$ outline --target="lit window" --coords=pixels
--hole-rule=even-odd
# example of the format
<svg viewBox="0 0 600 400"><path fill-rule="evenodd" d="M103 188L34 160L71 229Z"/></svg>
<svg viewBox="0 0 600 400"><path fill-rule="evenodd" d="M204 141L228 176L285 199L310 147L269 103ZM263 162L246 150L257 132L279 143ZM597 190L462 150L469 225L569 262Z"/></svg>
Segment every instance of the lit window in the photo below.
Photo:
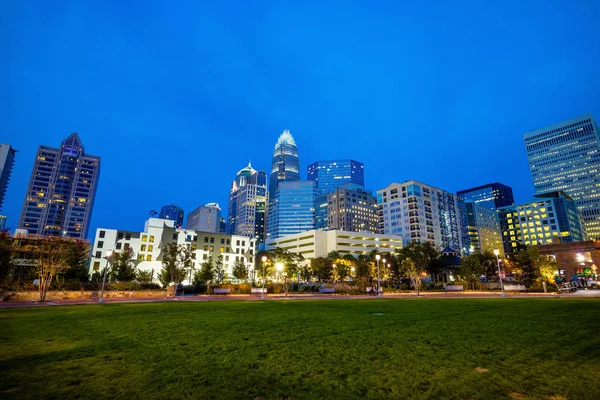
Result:
<svg viewBox="0 0 600 400"><path fill-rule="evenodd" d="M149 242L153 243L154 241L154 236L150 235L149 240Z"/></svg>
<svg viewBox="0 0 600 400"><path fill-rule="evenodd" d="M146 242L147 240L147 235L142 235L142 242Z"/></svg>
<svg viewBox="0 0 600 400"><path fill-rule="evenodd" d="M146 261L152 261L152 257L149 253L146 257Z"/></svg>

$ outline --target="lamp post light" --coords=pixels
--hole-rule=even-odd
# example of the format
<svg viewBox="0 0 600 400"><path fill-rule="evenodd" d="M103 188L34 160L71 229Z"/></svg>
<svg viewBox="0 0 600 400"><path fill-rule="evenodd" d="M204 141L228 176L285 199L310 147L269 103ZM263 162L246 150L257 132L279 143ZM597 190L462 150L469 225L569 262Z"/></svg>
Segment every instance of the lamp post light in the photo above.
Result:
<svg viewBox="0 0 600 400"><path fill-rule="evenodd" d="M495 254L497 261L497 265L499 277L500 284L502 292L502 297L505 297L505 294L503 282L502 280L500 267L499 260L499 251L498 249L494 249L493 252Z"/></svg>
<svg viewBox="0 0 600 400"><path fill-rule="evenodd" d="M105 266L102 285L100 298L99 299L99 303L101 303L105 300L103 300L103 295L105 284L107 273L108 268L110 265L110 257L112 256L113 252L112 250L107 250L106 253L107 266Z"/></svg>
<svg viewBox="0 0 600 400"><path fill-rule="evenodd" d="M382 255L378 254L374 257L376 257L377 265L377 273L378 291L378 298L381 298L381 294L380 277L379 263Z"/></svg>
<svg viewBox="0 0 600 400"><path fill-rule="evenodd" d="M284 268L284 265L282 263L278 262L275 266L276 267L278 278L277 276L279 283L281 280L282 272Z"/></svg>
<svg viewBox="0 0 600 400"><path fill-rule="evenodd" d="M265 284L265 265L267 261L267 257L265 256L264 255L261 259L263 268L263 282L261 296L261 300L264 300Z"/></svg>

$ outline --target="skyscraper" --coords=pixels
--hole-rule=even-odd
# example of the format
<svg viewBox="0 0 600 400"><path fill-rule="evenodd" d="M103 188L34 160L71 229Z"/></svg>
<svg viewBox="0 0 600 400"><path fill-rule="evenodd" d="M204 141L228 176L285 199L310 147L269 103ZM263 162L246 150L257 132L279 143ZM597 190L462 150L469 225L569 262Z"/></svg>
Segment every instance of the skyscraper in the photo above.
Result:
<svg viewBox="0 0 600 400"><path fill-rule="evenodd" d="M551 191L565 191L575 202L582 216L588 238L593 239L600 239L600 131L596 122L591 114L588 114L544 128L531 131L524 135L524 139L531 172L536 193L543 193Z"/></svg>
<svg viewBox="0 0 600 400"><path fill-rule="evenodd" d="M469 253L499 250L502 257L504 253L502 237L498 212L496 210L481 206L474 202L465 202L466 224L466 228L469 238Z"/></svg>
<svg viewBox="0 0 600 400"><path fill-rule="evenodd" d="M464 252L463 246L468 241L468 237L464 231L465 222L463 213L464 205L461 197L440 189L412 180L400 184L394 183L383 189L377 191L378 198L380 221L379 227L386 234L395 234L403 237L405 244L413 242L422 243L426 241L432 242L435 246L442 249L448 247L454 251Z"/></svg>
<svg viewBox="0 0 600 400"><path fill-rule="evenodd" d="M175 221L175 227L182 227L183 225L184 214L184 210L180 207L176 205L172 204L170 205L166 205L161 208L159 215L159 219L169 219Z"/></svg>
<svg viewBox="0 0 600 400"><path fill-rule="evenodd" d="M268 236L265 240L272 240L287 235L314 229L315 225L315 207L316 189L313 181L289 181L285 182L280 182L275 200L269 208L268 213Z"/></svg>
<svg viewBox="0 0 600 400"><path fill-rule="evenodd" d="M16 150L7 144L0 144L0 210L1 210L5 195L8 184L14 163L15 156Z"/></svg>
<svg viewBox="0 0 600 400"><path fill-rule="evenodd" d="M277 191L279 182L286 181L300 181L298 149L294 139L289 130L284 130L282 134L279 137L275 146L270 177L269 190L272 196Z"/></svg>
<svg viewBox="0 0 600 400"><path fill-rule="evenodd" d="M99 178L100 166L100 157L85 154L83 145L77 133L73 133L62 142L60 148L55 148L44 146L39 146L30 179L19 222L19 228L28 230L30 234L53 236L65 236L84 239L87 235Z"/></svg>
<svg viewBox="0 0 600 400"><path fill-rule="evenodd" d="M378 233L377 199L369 192L364 191L354 184L350 183L335 188L332 193L327 194L327 228L355 232L365 232Z"/></svg>
<svg viewBox="0 0 600 400"><path fill-rule="evenodd" d="M514 204L513 192L511 187L510 187L497 182L468 189L459 191L456 193L463 197L466 202L471 202L477 204L478 206L485 207L489 209L496 209L500 207L508 206Z"/></svg>
<svg viewBox="0 0 600 400"><path fill-rule="evenodd" d="M186 229L190 229L201 232L220 232L221 213L221 209L217 203L210 203L205 205L200 206L188 214L186 222Z"/></svg>
<svg viewBox="0 0 600 400"><path fill-rule="evenodd" d="M266 173L263 171L255 171L250 164L238 172L230 190L229 201L228 224L228 233L255 238L257 243L262 243L264 240L266 217L266 213L268 198Z"/></svg>
<svg viewBox="0 0 600 400"><path fill-rule="evenodd" d="M323 194L332 193L338 186L350 183L357 185L360 189L364 190L364 167L363 163L350 159L319 161L310 164L307 168L307 180L311 181L315 181L315 185L319 194Z"/></svg>

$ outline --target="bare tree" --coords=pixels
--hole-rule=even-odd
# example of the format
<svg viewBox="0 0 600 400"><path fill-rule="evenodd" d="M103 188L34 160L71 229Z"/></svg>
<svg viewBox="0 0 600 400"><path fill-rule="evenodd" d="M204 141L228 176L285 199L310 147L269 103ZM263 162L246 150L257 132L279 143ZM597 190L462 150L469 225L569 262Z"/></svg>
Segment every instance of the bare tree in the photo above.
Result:
<svg viewBox="0 0 600 400"><path fill-rule="evenodd" d="M68 239L50 237L43 239L37 249L35 269L39 281L38 284L41 302L45 301L47 293L55 276L68 270L71 267L68 265L70 240Z"/></svg>

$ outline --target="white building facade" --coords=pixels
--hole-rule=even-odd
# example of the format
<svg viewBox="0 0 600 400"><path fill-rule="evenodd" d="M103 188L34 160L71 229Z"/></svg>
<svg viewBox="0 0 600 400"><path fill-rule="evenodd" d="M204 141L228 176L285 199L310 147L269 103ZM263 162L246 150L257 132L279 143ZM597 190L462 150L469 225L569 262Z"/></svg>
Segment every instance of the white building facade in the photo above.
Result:
<svg viewBox="0 0 600 400"><path fill-rule="evenodd" d="M378 197L379 228L386 234L391 234L401 236L405 244L413 242L420 243L431 242L439 249L450 248L459 252L463 252L463 243L467 242L466 222L461 197L449 192L412 180L400 184L394 183L383 189L377 191Z"/></svg>
<svg viewBox="0 0 600 400"><path fill-rule="evenodd" d="M398 236L378 234L367 232L353 232L337 230L311 230L284 236L267 242L267 249L280 248L285 249L291 252L302 254L305 259L311 259L319 257L326 257L331 251L336 251L343 255L350 254L356 257L362 254L367 254L374 250L377 250L382 253L392 253L402 248L402 238Z"/></svg>
<svg viewBox="0 0 600 400"><path fill-rule="evenodd" d="M165 219L151 218L146 222L144 231L140 232L101 228L97 229L92 248L92 254L89 272L102 271L107 264L107 250L118 252L131 247L138 270L153 272L153 282L158 282L158 275L163 267L162 262L162 254L166 245L173 243L186 246L194 250L195 257L193 266L194 270L199 270L203 262L211 259L215 261L222 256L226 277L231 277L234 264L237 259L243 259L251 277L254 271L255 239L242 236L210 232L203 232L179 228L175 228L175 221Z"/></svg>

